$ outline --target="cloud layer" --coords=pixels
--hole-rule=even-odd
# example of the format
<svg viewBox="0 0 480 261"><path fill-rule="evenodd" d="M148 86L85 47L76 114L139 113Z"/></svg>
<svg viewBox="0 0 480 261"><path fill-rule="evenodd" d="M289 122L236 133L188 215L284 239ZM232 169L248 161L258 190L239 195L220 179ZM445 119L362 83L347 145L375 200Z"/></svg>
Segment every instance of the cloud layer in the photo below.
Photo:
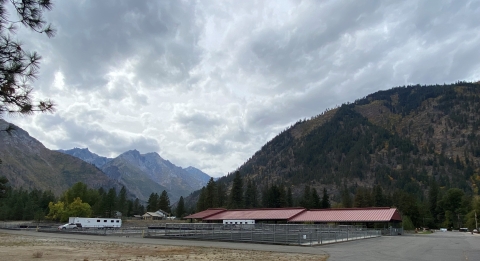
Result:
<svg viewBox="0 0 480 261"><path fill-rule="evenodd" d="M427 84L480 80L480 21L480 3L476 1L337 1L278 1L142 1L85 0L81 1L56 1L54 9L45 16L57 27L58 33L52 40L23 29L15 36L23 42L26 49L38 51L43 57L39 78L34 84L36 97L50 97L58 104L56 113L6 119L19 125L51 149L69 149L75 147L87 147L97 154L112 157L130 149L136 149L144 153L154 151L181 167L194 166L213 176L219 176L235 170L264 144L285 128L300 119L311 117L337 105L355 100L378 90L409 84Z"/></svg>

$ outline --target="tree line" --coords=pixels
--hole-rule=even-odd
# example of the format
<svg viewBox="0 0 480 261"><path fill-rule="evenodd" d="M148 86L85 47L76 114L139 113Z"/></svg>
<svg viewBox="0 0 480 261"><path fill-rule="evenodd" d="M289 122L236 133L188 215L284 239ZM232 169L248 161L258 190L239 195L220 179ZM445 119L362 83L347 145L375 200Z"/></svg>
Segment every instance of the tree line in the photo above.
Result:
<svg viewBox="0 0 480 261"><path fill-rule="evenodd" d="M52 191L44 191L36 189L29 191L21 188L16 189L6 186L6 182L0 183L0 220L39 220L67 221L70 216L95 217L99 217L112 218L120 215L126 217L137 215L143 215L145 212L145 208L138 198L133 200L128 198L126 187L122 187L118 193L114 187L107 190L103 188L95 189L89 188L83 183L79 182L75 184L69 189L63 192L61 196L56 197Z"/></svg>
<svg viewBox="0 0 480 261"><path fill-rule="evenodd" d="M211 208L216 208L221 207L231 209L271 208L294 207L316 208L318 209L331 207L330 199L326 189L323 189L323 193L321 199L316 189L306 185L302 199L294 199L291 186L273 184L265 186L262 190L258 191L258 186L253 179L249 179L245 183L239 171L235 171L231 188L228 194L226 189L225 184L220 181L214 181L212 177L207 184L201 189L195 209L198 212Z"/></svg>
<svg viewBox="0 0 480 261"><path fill-rule="evenodd" d="M385 191L379 183L371 188L359 186L355 188L344 184L336 202L331 202L328 190L324 187L321 197L315 188L306 185L298 197L292 195L292 186L280 185L273 184L265 187L259 191L258 187L252 179L247 179L246 184L239 171L235 171L230 191L228 192L225 185L220 180L214 181L212 177L207 185L201 189L195 208L196 213L211 208L244 209L261 208L303 207L307 209L346 208L389 207L397 208L402 215L405 229L412 229L420 227L438 228L442 227L454 229L465 227L472 229L476 227L475 213L480 214L480 197L462 189L441 187L435 179L429 180L429 188L425 197L420 197L415 193L400 189L396 189L392 191Z"/></svg>

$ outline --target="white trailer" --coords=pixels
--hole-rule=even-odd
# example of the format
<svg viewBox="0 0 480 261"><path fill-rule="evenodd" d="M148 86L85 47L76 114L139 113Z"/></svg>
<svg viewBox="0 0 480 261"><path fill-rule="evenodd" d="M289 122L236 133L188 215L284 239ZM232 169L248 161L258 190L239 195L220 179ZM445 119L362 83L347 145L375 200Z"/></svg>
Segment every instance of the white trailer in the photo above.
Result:
<svg viewBox="0 0 480 261"><path fill-rule="evenodd" d="M122 220L121 219L111 218L92 218L74 217L70 217L69 220L69 224L75 224L77 227L82 228L120 228L122 224Z"/></svg>

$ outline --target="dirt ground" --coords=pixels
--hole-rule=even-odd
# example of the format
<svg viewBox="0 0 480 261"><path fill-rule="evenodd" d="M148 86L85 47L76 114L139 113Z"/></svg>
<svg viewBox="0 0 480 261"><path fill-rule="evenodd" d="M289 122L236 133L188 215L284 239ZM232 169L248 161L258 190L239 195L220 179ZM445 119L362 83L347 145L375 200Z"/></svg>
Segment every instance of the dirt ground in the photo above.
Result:
<svg viewBox="0 0 480 261"><path fill-rule="evenodd" d="M271 260L280 261L310 260L323 261L327 260L327 256L317 255L282 253L258 251L237 250L214 248L165 246L157 245L128 244L105 242L90 242L81 240L75 241L62 239L33 237L7 234L0 232L0 260L16 260L20 261L27 260L70 261L74 260L81 261L148 261L167 260L171 261L180 260L219 260L226 261L230 260L261 261Z"/></svg>

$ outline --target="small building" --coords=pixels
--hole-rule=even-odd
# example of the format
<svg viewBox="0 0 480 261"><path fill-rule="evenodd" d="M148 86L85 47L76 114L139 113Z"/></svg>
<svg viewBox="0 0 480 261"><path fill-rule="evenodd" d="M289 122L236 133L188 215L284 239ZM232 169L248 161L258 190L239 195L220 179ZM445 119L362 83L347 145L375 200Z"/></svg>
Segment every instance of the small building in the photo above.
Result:
<svg viewBox="0 0 480 261"><path fill-rule="evenodd" d="M143 215L142 216L144 220L159 220L166 219L169 215L168 213L162 210L158 210L154 212L147 212Z"/></svg>

